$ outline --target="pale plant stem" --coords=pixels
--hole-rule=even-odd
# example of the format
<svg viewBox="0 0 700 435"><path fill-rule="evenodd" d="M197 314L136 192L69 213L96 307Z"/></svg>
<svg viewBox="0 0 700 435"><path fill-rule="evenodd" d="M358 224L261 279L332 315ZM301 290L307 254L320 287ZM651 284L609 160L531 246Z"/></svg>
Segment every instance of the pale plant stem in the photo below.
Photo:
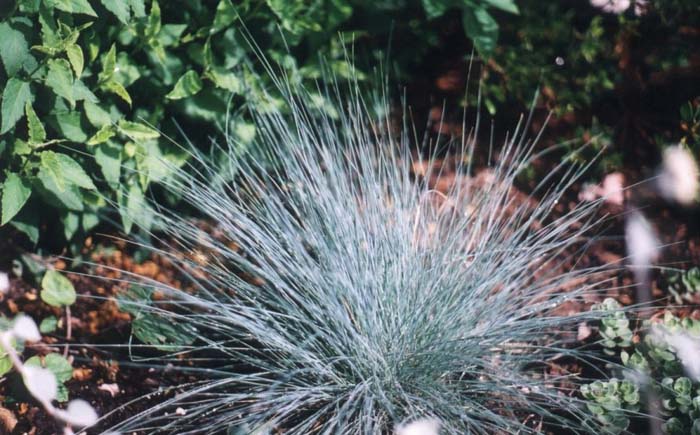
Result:
<svg viewBox="0 0 700 435"><path fill-rule="evenodd" d="M71 313L70 306L66 305L66 342L63 355L66 359L68 356L70 345L68 342L70 341L72 336Z"/></svg>

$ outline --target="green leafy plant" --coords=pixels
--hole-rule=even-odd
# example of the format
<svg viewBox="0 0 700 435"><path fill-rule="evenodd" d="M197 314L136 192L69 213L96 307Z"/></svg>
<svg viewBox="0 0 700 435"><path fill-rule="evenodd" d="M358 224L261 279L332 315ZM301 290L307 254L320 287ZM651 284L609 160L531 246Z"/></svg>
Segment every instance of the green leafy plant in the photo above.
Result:
<svg viewBox="0 0 700 435"><path fill-rule="evenodd" d="M42 300L48 304L55 307L63 307L72 305L76 299L76 295L75 290L72 284L68 279L58 272L53 270L48 270L41 281L42 289L40 295Z"/></svg>
<svg viewBox="0 0 700 435"><path fill-rule="evenodd" d="M11 321L0 317L0 366L4 370L0 375L3 375L13 367L21 377L27 391L43 408L48 415L64 426L63 432L67 435L74 434L73 428L84 428L92 425L97 421L98 417L95 411L89 403L80 399L75 399L68 403L65 409L57 408L53 402L66 402L68 398L68 391L65 384L72 376L73 369L71 363L65 358L53 352L43 356L34 356L23 362L21 356L21 344L25 342L36 342L42 339L39 330L31 317L20 314ZM5 361L9 361L9 367Z"/></svg>
<svg viewBox="0 0 700 435"><path fill-rule="evenodd" d="M142 286L132 286L127 293L121 296L119 300L119 309L132 315L131 327L132 335L142 342L163 351L175 351L190 345L194 342L197 336L197 330L189 325L176 322L171 322L163 315L153 309L152 290Z"/></svg>
<svg viewBox="0 0 700 435"><path fill-rule="evenodd" d="M633 332L630 328L630 322L625 312L621 308L620 304L614 298L607 298L600 304L594 305L591 309L601 311L604 313L600 323L599 333L602 338L602 344L605 348L606 353L613 354L615 349L619 347L630 347L633 336Z"/></svg>
<svg viewBox="0 0 700 435"><path fill-rule="evenodd" d="M639 411L640 394L639 388L634 382L613 378L607 381L596 381L581 387L581 392L584 398L588 401L587 408L603 426L607 432L618 433L626 429L630 425L629 413Z"/></svg>
<svg viewBox="0 0 700 435"><path fill-rule="evenodd" d="M614 350L614 355L618 356L623 369L616 369L625 379L614 382L595 382L581 388L582 395L588 401L587 406L596 419L606 422L611 433L620 433L627 429L632 415L640 408L640 393L646 392L654 400L658 400L661 415L664 419L663 429L666 434L700 434L700 382L689 375L688 354L684 347L700 339L700 320L689 318L680 318L667 311L662 319L644 322L640 329L645 333L643 339L637 342L626 340L615 340L616 347L609 346L606 350ZM610 330L601 325L601 333L603 345L610 344ZM617 313L608 318L618 320L628 315L620 308ZM614 310L614 304L608 304L608 308ZM680 344L678 337L684 337ZM695 352L691 359L696 358ZM627 337L627 331L622 334Z"/></svg>
<svg viewBox="0 0 700 435"><path fill-rule="evenodd" d="M176 119L189 131L202 131L191 139L203 143L226 128L241 149L248 146L256 133L244 107L278 103L267 92L272 83L263 76L253 79L264 67L258 60L261 54L279 63L294 80L312 82L320 77L322 68L329 68L337 77L362 76L349 61L349 51L337 37L339 31L344 42L361 45L361 36L380 31L375 36L390 38L385 19L380 26L371 21L357 29L353 16L382 16L402 22L404 13L415 24L440 17L455 8L463 11L466 31L484 57L489 55L495 45L498 27L488 10L519 12L513 0L432 0L379 4L341 0L284 1L274 0L216 1L197 0L180 4L141 0L122 2L90 0L60 1L17 0L0 25L0 48L2 95L0 107L0 185L2 189L0 224L10 224L25 234L34 245L39 241L42 224L64 239L52 242L59 247L68 241L76 253L83 237L103 220L109 203L117 203L122 227L127 233L133 230L130 216L137 210L147 215L146 193L153 183L163 181L189 157L161 135L178 136L178 127L166 121ZM318 107L324 106L321 92L312 96ZM407 30L417 36L426 26L414 26ZM149 230L149 220L140 219L143 230Z"/></svg>
<svg viewBox="0 0 700 435"><path fill-rule="evenodd" d="M489 9L501 10L513 14L519 14L519 10L514 0L422 0L423 6L429 19L436 18L445 14L449 9L457 7L461 8L463 26L465 33L473 42L476 49L484 59L488 59L494 51L498 40L499 27L494 17L490 14Z"/></svg>
<svg viewBox="0 0 700 435"><path fill-rule="evenodd" d="M70 340L72 336L71 306L75 303L77 296L73 284L64 276L60 272L53 270L47 270L42 278L41 285L42 289L40 293L41 300L53 307L59 308L63 308L65 313L65 320L66 340ZM59 320L52 316L43 319L39 327L40 332L45 333L53 332L59 324ZM65 344L64 357L68 355L69 345Z"/></svg>
<svg viewBox="0 0 700 435"><path fill-rule="evenodd" d="M684 301L692 300L694 295L700 292L700 268L696 267L693 267L685 271L674 272L667 274L668 290L673 296L676 302L680 305Z"/></svg>
<svg viewBox="0 0 700 435"><path fill-rule="evenodd" d="M57 353L50 353L44 356L34 356L26 360L25 365L28 366L41 367L49 370L55 377L58 383L57 395L56 400L59 402L66 402L69 398L69 393L65 383L72 378L73 368L70 362L64 357Z"/></svg>

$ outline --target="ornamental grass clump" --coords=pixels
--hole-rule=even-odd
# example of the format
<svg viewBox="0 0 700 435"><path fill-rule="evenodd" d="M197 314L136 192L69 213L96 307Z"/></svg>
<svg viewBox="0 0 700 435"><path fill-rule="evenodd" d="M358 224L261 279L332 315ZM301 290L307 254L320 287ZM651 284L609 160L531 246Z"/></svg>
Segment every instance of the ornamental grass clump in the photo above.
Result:
<svg viewBox="0 0 700 435"><path fill-rule="evenodd" d="M597 223L595 202L581 204L568 211L551 214L566 191L585 169L566 158L525 198L514 191L515 178L535 159L536 140L527 139L528 122L521 122L502 146L497 159L477 178L471 165L479 125L457 141L450 158L424 158L412 153L413 129L405 124L398 132L389 115L377 116L355 88L326 90L334 110L319 111L304 91L284 82L281 86L289 110L284 113L271 108L253 113L258 127L255 146L243 155L233 139L216 159L193 152L192 165L176 171L167 186L200 212L209 226L198 225L174 211L157 207L161 243L153 250L175 262L187 284L181 289L133 276L139 290L119 303L140 322L163 325L153 337L135 326L134 335L168 353L159 360L163 365L176 359L194 362L184 370L198 375L199 382L174 386L175 395L112 428L126 432L141 430L150 433L196 433L385 434L430 424L435 432L455 434L532 433L555 429L587 433L597 424L588 415L577 386L588 381L581 373L549 372L550 365L582 367L596 358L576 346L576 327L605 315L598 310L569 313L562 305L606 289L606 268L573 268L589 241L588 234ZM440 192L430 182L449 170L455 181Z"/></svg>

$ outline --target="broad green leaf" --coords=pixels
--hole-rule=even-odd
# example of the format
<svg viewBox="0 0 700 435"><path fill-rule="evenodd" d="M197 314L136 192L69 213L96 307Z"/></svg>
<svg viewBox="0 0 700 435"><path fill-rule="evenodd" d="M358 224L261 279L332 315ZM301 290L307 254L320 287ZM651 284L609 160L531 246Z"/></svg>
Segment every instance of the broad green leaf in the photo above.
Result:
<svg viewBox="0 0 700 435"><path fill-rule="evenodd" d="M53 47L57 49L62 43L62 38L57 33L58 31L54 17L53 10L45 4L39 9L39 21L41 28L42 42L44 46Z"/></svg>
<svg viewBox="0 0 700 435"><path fill-rule="evenodd" d="M127 2L130 6L134 16L137 17L144 17L146 16L145 7L145 1L143 0L127 0Z"/></svg>
<svg viewBox="0 0 700 435"><path fill-rule="evenodd" d="M116 131L115 127L111 124L105 124L85 143L88 145L96 145L105 142L115 135Z"/></svg>
<svg viewBox="0 0 700 435"><path fill-rule="evenodd" d="M130 285L125 292L125 293L117 295L117 303L120 311L136 316L142 312L142 305L150 305L152 301L153 288L135 285Z"/></svg>
<svg viewBox="0 0 700 435"><path fill-rule="evenodd" d="M154 38L150 40L149 47L151 48L161 64L165 64L168 59L164 48L162 44L159 39Z"/></svg>
<svg viewBox="0 0 700 435"><path fill-rule="evenodd" d="M2 376L9 372L13 367L12 361L6 351L2 348L0 348L0 376ZM11 322L4 318L5 317L0 317L0 329L7 330L11 328ZM18 345L16 338L10 338L10 345L14 348L20 352L22 351L21 344Z"/></svg>
<svg viewBox="0 0 700 435"><path fill-rule="evenodd" d="M69 394L67 387L63 384L72 378L73 369L69 361L62 356L56 353L50 353L43 358L43 360L38 356L31 357L26 361L26 365L33 366L44 367L53 373L58 383L58 390L56 400L60 402L64 402L68 400Z"/></svg>
<svg viewBox="0 0 700 435"><path fill-rule="evenodd" d="M228 27L238 18L238 14L231 2L231 0L220 0L217 6L214 20L213 25L213 30L218 31Z"/></svg>
<svg viewBox="0 0 700 435"><path fill-rule="evenodd" d="M134 223L132 218L128 212L128 199L130 196L128 192L124 188L122 185L118 185L117 197L119 208L118 210L121 218L123 227L126 234L130 233ZM139 188L137 184L133 183L131 188L138 190Z"/></svg>
<svg viewBox="0 0 700 435"><path fill-rule="evenodd" d="M202 88L202 83L198 74L194 71L190 70L180 77L173 88L166 96L166 98L175 100L185 98L197 94Z"/></svg>
<svg viewBox="0 0 700 435"><path fill-rule="evenodd" d="M55 375L58 382L62 383L66 382L72 378L73 369L69 361L62 356L56 353L48 353L43 359L43 364L40 363L39 365L48 369ZM29 361L36 357L32 357L26 363L30 365Z"/></svg>
<svg viewBox="0 0 700 435"><path fill-rule="evenodd" d="M82 118L80 113L76 111L65 111L54 114L52 119L48 120L60 131L64 138L74 142L81 143L87 140L88 137L84 130Z"/></svg>
<svg viewBox="0 0 700 435"><path fill-rule="evenodd" d="M102 56L101 62L102 66L102 70L97 78L100 83L105 83L111 80L114 74L116 66L116 45L112 44L109 51Z"/></svg>
<svg viewBox="0 0 700 435"><path fill-rule="evenodd" d="M131 98L128 92L123 85L113 80L112 80L104 84L106 89L115 94L121 98L131 106L132 102Z"/></svg>
<svg viewBox="0 0 700 435"><path fill-rule="evenodd" d="M57 328L58 323L58 319L54 316L48 316L42 320L39 326L40 333L46 334L53 333Z"/></svg>
<svg viewBox="0 0 700 435"><path fill-rule="evenodd" d="M187 154L174 152L170 150L165 149L165 144L159 144L158 141L151 140L140 144L139 151L139 157L137 160L139 172L147 174L146 182L158 182L171 175L174 169L182 166L187 161ZM141 185L145 190L147 183Z"/></svg>
<svg viewBox="0 0 700 435"><path fill-rule="evenodd" d="M46 133L45 129L43 125L36 114L30 102L25 103L25 114L27 118L28 126L29 143L34 144L40 144L46 141Z"/></svg>
<svg viewBox="0 0 700 435"><path fill-rule="evenodd" d="M58 22L59 32L62 36L64 46L75 44L80 36L80 32L86 28L90 27L93 23L87 23L80 26L74 28L67 25L59 20Z"/></svg>
<svg viewBox="0 0 700 435"><path fill-rule="evenodd" d="M158 349L165 351L175 351L184 346L190 345L197 337L197 330L190 326L185 326L175 323L144 310L144 306L152 304L151 295L153 290L143 287L132 286L125 295L120 295L117 300L119 309L132 315L132 334L141 341L154 346Z"/></svg>
<svg viewBox="0 0 700 435"><path fill-rule="evenodd" d="M31 186L27 181L21 178L18 174L9 172L3 184L1 206L2 204L2 215L0 225L4 225L12 219L22 208L25 205L31 194Z"/></svg>
<svg viewBox="0 0 700 435"><path fill-rule="evenodd" d="M50 173L45 168L40 168L38 176L39 183L35 185L38 192L47 203L59 209L66 209L74 211L83 211L85 207L85 199L77 186L71 185L59 187ZM16 219L12 221L14 223Z"/></svg>
<svg viewBox="0 0 700 435"><path fill-rule="evenodd" d="M425 10L427 18L430 19L436 18L443 15L449 7L454 6L449 3L443 0L422 0L423 9Z"/></svg>
<svg viewBox="0 0 700 435"><path fill-rule="evenodd" d="M111 124L112 120L109 113L102 108L94 102L89 101L85 101L84 106L84 110L87 117L89 121L94 127L98 127L100 128L107 124Z"/></svg>
<svg viewBox="0 0 700 435"><path fill-rule="evenodd" d="M208 68L213 67L214 63L214 59L211 46L211 37L208 37L202 49L202 60L205 67Z"/></svg>
<svg viewBox="0 0 700 435"><path fill-rule="evenodd" d="M29 54L29 46L23 33L15 28L8 22L2 22L0 25L0 57L4 66L7 76L12 77L21 69L22 65Z"/></svg>
<svg viewBox="0 0 700 435"><path fill-rule="evenodd" d="M292 33L298 35L308 31L316 32L322 30L321 23L317 20L313 19L313 16L309 14L309 9L305 6L303 2L291 2L287 0L264 0L267 5L279 19L282 27Z"/></svg>
<svg viewBox="0 0 700 435"><path fill-rule="evenodd" d="M120 132L124 134L130 138L134 140L145 140L158 138L161 134L159 132L141 123L136 122L132 122L124 120L120 120L118 124Z"/></svg>
<svg viewBox="0 0 700 435"><path fill-rule="evenodd" d="M94 94L79 78L74 81L73 92L73 96L76 101L89 101L96 104L99 100Z"/></svg>
<svg viewBox="0 0 700 435"><path fill-rule="evenodd" d="M91 190L96 190L96 187L90 178L77 161L65 154L48 151L41 152L41 168L46 170L59 188L64 188L68 185L72 185Z"/></svg>
<svg viewBox="0 0 700 435"><path fill-rule="evenodd" d="M124 0L101 0L102 5L109 11L115 15L122 23L128 25L130 18L130 8L128 2Z"/></svg>
<svg viewBox="0 0 700 435"><path fill-rule="evenodd" d="M132 327L132 334L141 341L163 351L176 351L193 343L197 336L196 330L188 324L175 323L168 319L146 312L141 312L133 318Z"/></svg>
<svg viewBox="0 0 700 435"><path fill-rule="evenodd" d="M221 119L221 114L226 112L227 108L227 96L210 88L205 88L196 95L186 100L177 100L181 104L180 108L184 114L191 118L214 123Z"/></svg>
<svg viewBox="0 0 700 435"><path fill-rule="evenodd" d="M89 32L86 39L86 43L85 47L87 51L87 55L88 63L91 63L95 61L100 53L100 45L101 41L99 33L94 32Z"/></svg>
<svg viewBox="0 0 700 435"><path fill-rule="evenodd" d="M129 233L134 223L138 223L142 227L148 226L147 218L148 212L148 207L142 190L137 182L132 182L127 193L120 186L121 194L119 197L119 212L121 216L124 227L126 233Z"/></svg>
<svg viewBox="0 0 700 435"><path fill-rule="evenodd" d="M49 70L45 82L47 86L53 89L56 94L66 99L71 104L71 108L75 106L75 100L73 94L73 76L69 62L64 59L53 59L49 61Z"/></svg>
<svg viewBox="0 0 700 435"><path fill-rule="evenodd" d="M80 224L80 216L76 213L69 211L64 211L61 215L61 221L63 228L65 240L70 241L77 232L79 228Z"/></svg>
<svg viewBox="0 0 700 435"><path fill-rule="evenodd" d="M81 221L83 229L86 233L90 231L100 223L100 217L94 213L84 212L81 216Z"/></svg>
<svg viewBox="0 0 700 435"><path fill-rule="evenodd" d="M470 39L472 39L474 45L483 59L488 59L495 48L498 37L498 25L494 19L484 7L477 7L475 8L465 8L463 11L463 24L465 32Z"/></svg>
<svg viewBox="0 0 700 435"><path fill-rule="evenodd" d="M22 116L24 112L24 107L27 102L31 101L32 97L29 83L13 77L8 80L3 91L2 103L0 111L2 116L2 125L0 129L0 134L3 134L10 130Z"/></svg>
<svg viewBox="0 0 700 435"><path fill-rule="evenodd" d="M54 270L48 270L44 276L41 283L42 289L40 293L41 299L46 303L55 307L67 306L71 305L75 302L76 298L75 290L71 282L64 276L60 273Z"/></svg>
<svg viewBox="0 0 700 435"><path fill-rule="evenodd" d="M37 244L39 237L39 212L33 207L31 202L23 207L22 211L16 215L10 224L19 231L26 235L33 244Z"/></svg>
<svg viewBox="0 0 700 435"><path fill-rule="evenodd" d="M31 14L36 13L39 11L39 7L41 2L41 0L23 0L19 2L20 10L20 11Z"/></svg>
<svg viewBox="0 0 700 435"><path fill-rule="evenodd" d="M484 0L486 4L502 10L508 12L515 14L519 14L519 10L514 0Z"/></svg>
<svg viewBox="0 0 700 435"><path fill-rule="evenodd" d="M36 45L31 47L31 49L47 55L51 57L57 56L62 50L58 47L49 46L45 45Z"/></svg>
<svg viewBox="0 0 700 435"><path fill-rule="evenodd" d="M0 376L2 376L9 372L13 368L13 364L6 352L0 349Z"/></svg>
<svg viewBox="0 0 700 435"><path fill-rule="evenodd" d="M112 186L115 186L119 184L121 169L121 152L120 147L110 142L106 142L100 144L95 151L95 160L100 167L106 182Z"/></svg>
<svg viewBox="0 0 700 435"><path fill-rule="evenodd" d="M163 47L177 46L183 33L186 30L187 26L186 24L164 24L160 33L158 36L158 40L159 40Z"/></svg>
<svg viewBox="0 0 700 435"><path fill-rule="evenodd" d="M97 17L96 13L87 0L47 0L46 2L50 5L62 11L70 13L79 14L85 14L93 17Z"/></svg>
<svg viewBox="0 0 700 435"><path fill-rule="evenodd" d="M145 31L146 38L150 40L157 36L160 32L161 28L161 12L160 7L157 0L152 0L150 13L148 17L148 22Z"/></svg>
<svg viewBox="0 0 700 435"><path fill-rule="evenodd" d="M84 66L84 58L82 50L80 46L75 43L66 46L66 53L72 67L75 72L75 77L78 78L81 76Z"/></svg>
<svg viewBox="0 0 700 435"><path fill-rule="evenodd" d="M217 87L225 89L233 93L240 93L243 88L242 82L235 73L224 69L215 67L205 73L206 78L210 79Z"/></svg>
<svg viewBox="0 0 700 435"><path fill-rule="evenodd" d="M122 84L124 87L128 87L141 77L141 72L139 71L139 67L126 53L122 52L117 54L116 65L116 69L112 79Z"/></svg>

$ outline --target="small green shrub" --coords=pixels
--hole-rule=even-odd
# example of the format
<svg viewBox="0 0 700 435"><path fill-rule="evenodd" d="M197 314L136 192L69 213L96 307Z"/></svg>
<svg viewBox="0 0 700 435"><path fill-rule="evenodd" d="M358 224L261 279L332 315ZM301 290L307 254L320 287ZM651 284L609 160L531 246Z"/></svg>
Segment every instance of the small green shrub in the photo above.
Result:
<svg viewBox="0 0 700 435"><path fill-rule="evenodd" d="M627 413L639 410L640 395L639 388L634 382L613 378L607 381L596 381L581 387L581 392L584 398L588 401L587 408L603 426L608 432L619 433L628 427L630 420Z"/></svg>
<svg viewBox="0 0 700 435"><path fill-rule="evenodd" d="M612 354L617 347L627 347L631 345L631 341L633 337L633 333L630 327L630 322L625 313L618 302L611 298L607 298L600 304L594 305L591 309L602 311L606 313L601 319L601 323L599 331L602 338L602 343L607 353Z"/></svg>
<svg viewBox="0 0 700 435"><path fill-rule="evenodd" d="M667 278L668 282L668 290L674 296L676 303L681 304L685 300L692 299L693 295L700 292L700 268L694 267L686 271L674 272L669 274Z"/></svg>
<svg viewBox="0 0 700 435"><path fill-rule="evenodd" d="M485 107L492 113L508 108L519 107L522 111L528 106L534 89L540 89L544 106L554 112L558 120L571 127L569 131L561 130L563 136L577 138L593 138L592 145L581 159L586 162L606 147L605 153L595 168L598 176L622 168L623 156L636 154L634 149L643 145L660 147L683 139L698 141L697 105L684 109L680 117L675 112L683 99L697 98L697 87L691 84L693 78L697 84L697 73L692 72L695 39L684 34L685 30L696 28L700 18L700 9L694 0L651 0L645 3L643 15L633 14L634 4L624 14L609 14L590 6L588 2L522 0L518 2L521 13L502 21L499 42L489 62L484 64L482 94ZM674 121L686 120L680 130L640 110L638 99L655 108L653 113L663 112L671 114ZM623 132L626 138L631 120L636 131L642 131L653 142L645 145L638 142L621 143L619 135Z"/></svg>
<svg viewBox="0 0 700 435"><path fill-rule="evenodd" d="M623 369L619 371L624 380L597 381L581 388L581 393L586 400L589 411L613 433L623 432L630 425L630 416L646 403L640 401L640 393L653 393L648 396L659 400L661 416L664 418L663 431L669 434L700 434L700 382L689 377L678 347L670 337L682 335L694 340L700 340L700 320L678 317L667 311L660 321L645 321L641 329L647 332L642 340L636 343L629 339L626 327L611 327L609 323L620 322L615 325L622 325L627 316L617 303L607 299L604 304L611 312L609 316L601 321L601 331L602 345L619 357ZM656 333L663 329L663 334Z"/></svg>

